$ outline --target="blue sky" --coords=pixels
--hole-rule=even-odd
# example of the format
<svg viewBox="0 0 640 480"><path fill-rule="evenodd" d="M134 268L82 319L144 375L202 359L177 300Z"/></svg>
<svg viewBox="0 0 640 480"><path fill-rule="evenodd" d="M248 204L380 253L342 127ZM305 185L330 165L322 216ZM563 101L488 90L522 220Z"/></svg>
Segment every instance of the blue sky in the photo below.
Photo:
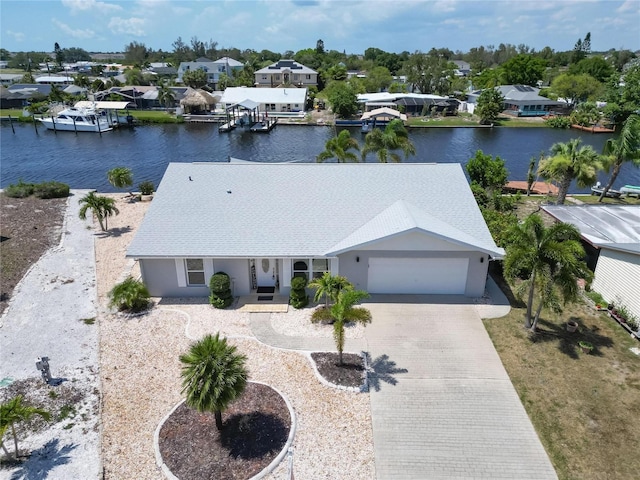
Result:
<svg viewBox="0 0 640 480"><path fill-rule="evenodd" d="M180 36L186 44L195 36L202 41L214 40L221 47L261 50L265 49L280 53L315 47L318 38L324 41L325 49L361 53L368 47L376 47L389 52L413 51L444 47L463 52L480 45L525 44L538 49L548 46L556 50L571 50L577 39L591 31L592 50L607 50L613 48L640 49L640 0L391 0L211 0L205 1L155 0L1 0L0 5L0 44L9 51L52 51L56 41L64 48L79 47L91 52L121 52L129 42L136 41L154 49L172 50L171 44Z"/></svg>

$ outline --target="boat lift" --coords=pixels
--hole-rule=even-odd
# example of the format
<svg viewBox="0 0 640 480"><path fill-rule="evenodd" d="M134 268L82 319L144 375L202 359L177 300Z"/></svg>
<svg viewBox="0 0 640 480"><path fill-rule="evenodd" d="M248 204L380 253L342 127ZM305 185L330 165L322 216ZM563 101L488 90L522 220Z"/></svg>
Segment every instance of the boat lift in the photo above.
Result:
<svg viewBox="0 0 640 480"><path fill-rule="evenodd" d="M225 109L226 117L226 122L218 127L220 132L229 132L234 129L239 127L252 132L265 133L270 132L277 123L277 118L269 117L268 112L260 113L260 103L247 99L241 102L231 105Z"/></svg>

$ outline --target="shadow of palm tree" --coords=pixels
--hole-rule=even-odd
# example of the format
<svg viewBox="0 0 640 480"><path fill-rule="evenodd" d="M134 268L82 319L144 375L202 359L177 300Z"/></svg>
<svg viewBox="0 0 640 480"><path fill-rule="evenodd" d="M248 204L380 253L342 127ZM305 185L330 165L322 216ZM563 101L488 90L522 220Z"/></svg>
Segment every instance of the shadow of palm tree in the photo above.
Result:
<svg viewBox="0 0 640 480"><path fill-rule="evenodd" d="M550 342L557 341L559 350L570 358L579 359L578 353L580 349L578 342L582 341L586 341L594 345L590 355L603 356L601 348L609 348L613 346L613 342L610 337L600 334L600 328L596 326L588 328L581 324L580 319L576 317L571 317L570 320L576 321L580 326L576 332L568 332L563 324L558 325L542 318L539 320L537 330L535 334L530 335L530 341L534 343L543 342Z"/></svg>
<svg viewBox="0 0 640 480"><path fill-rule="evenodd" d="M104 232L99 232L95 235L97 236L102 237L119 237L124 234L128 233L132 230L130 226L129 226L124 227L110 228L106 231Z"/></svg>
<svg viewBox="0 0 640 480"><path fill-rule="evenodd" d="M223 447L228 450L230 456L234 458L251 459L257 459L280 451L286 443L289 433L290 427L284 424L281 419L274 415L260 412L253 412L248 414L239 414L231 416L225 421L220 440Z"/></svg>
<svg viewBox="0 0 640 480"><path fill-rule="evenodd" d="M396 362L389 360L388 355L384 354L373 360L368 352L364 352L367 368L368 386L376 391L380 391L381 387L381 382L387 383L391 385L396 385L399 381L393 376L399 374L408 373L408 370L404 368L399 368L396 366Z"/></svg>
<svg viewBox="0 0 640 480"><path fill-rule="evenodd" d="M59 447L59 439L52 439L39 449L32 451L28 459L22 463L18 469L10 476L11 480L44 480L48 478L50 473L55 467L69 463L70 459L70 453L78 446L74 444L70 444Z"/></svg>

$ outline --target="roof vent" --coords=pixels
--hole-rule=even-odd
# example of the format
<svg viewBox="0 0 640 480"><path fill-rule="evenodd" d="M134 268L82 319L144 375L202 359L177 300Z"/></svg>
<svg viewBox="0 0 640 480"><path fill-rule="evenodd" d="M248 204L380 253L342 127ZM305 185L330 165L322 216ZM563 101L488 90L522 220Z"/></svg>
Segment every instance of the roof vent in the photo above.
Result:
<svg viewBox="0 0 640 480"><path fill-rule="evenodd" d="M230 194L233 192L229 189L228 191L227 189L227 193Z"/></svg>

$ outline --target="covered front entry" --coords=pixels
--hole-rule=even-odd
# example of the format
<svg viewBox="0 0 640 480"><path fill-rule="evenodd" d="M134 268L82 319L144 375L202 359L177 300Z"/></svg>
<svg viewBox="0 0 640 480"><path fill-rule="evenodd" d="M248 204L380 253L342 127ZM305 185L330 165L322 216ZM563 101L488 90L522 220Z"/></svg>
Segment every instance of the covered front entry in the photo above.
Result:
<svg viewBox="0 0 640 480"><path fill-rule="evenodd" d="M368 292L382 294L465 294L466 288L469 262L468 258L380 258L369 258L368 275Z"/></svg>
<svg viewBox="0 0 640 480"><path fill-rule="evenodd" d="M277 260L268 258L258 258L254 260L256 285L258 287L272 287L276 286L276 280L278 276L277 267Z"/></svg>

